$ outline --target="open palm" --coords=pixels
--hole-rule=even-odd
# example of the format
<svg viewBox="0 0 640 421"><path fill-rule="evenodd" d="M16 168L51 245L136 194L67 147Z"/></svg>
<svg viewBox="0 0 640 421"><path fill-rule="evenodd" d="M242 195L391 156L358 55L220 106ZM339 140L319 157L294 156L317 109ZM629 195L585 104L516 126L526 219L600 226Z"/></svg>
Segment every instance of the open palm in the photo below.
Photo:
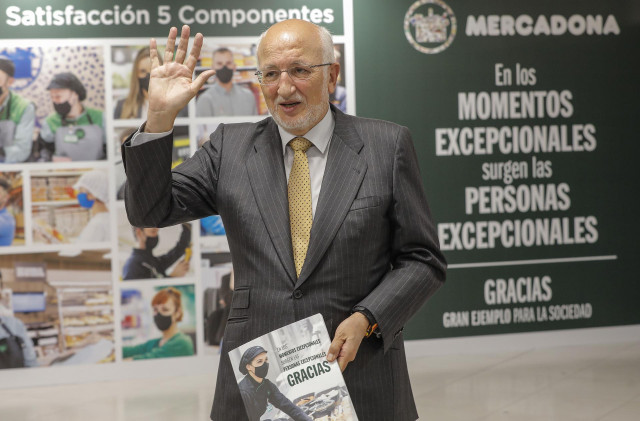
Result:
<svg viewBox="0 0 640 421"><path fill-rule="evenodd" d="M177 115L197 93L204 84L215 72L211 70L203 71L194 81L193 74L203 43L203 37L201 33L196 34L193 45L188 55L187 50L190 31L189 26L183 25L180 39L174 58L174 51L178 29L173 26L170 30L164 55L164 64L160 65L157 48L156 40L151 38L150 45L151 71L148 94L149 98L149 106L148 117L145 131L152 132L162 132L170 130Z"/></svg>

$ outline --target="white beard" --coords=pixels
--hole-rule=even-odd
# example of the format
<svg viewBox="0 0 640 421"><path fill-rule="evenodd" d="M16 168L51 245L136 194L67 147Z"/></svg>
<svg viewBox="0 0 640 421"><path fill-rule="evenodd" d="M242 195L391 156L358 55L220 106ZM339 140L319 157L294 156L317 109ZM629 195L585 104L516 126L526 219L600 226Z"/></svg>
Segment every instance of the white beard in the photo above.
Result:
<svg viewBox="0 0 640 421"><path fill-rule="evenodd" d="M324 102L311 106L309 105L306 113L292 120L283 121L277 113L271 113L277 124L288 132L299 131L308 128L309 131L312 127L308 127L311 123L315 121L317 122L321 120L323 116L325 102ZM326 102L328 102L328 96L327 94Z"/></svg>

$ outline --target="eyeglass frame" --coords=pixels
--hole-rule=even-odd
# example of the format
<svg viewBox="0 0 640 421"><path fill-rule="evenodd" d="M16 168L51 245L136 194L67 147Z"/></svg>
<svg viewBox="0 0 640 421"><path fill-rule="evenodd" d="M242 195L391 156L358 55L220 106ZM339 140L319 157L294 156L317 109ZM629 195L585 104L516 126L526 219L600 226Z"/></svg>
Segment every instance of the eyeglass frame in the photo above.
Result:
<svg viewBox="0 0 640 421"><path fill-rule="evenodd" d="M335 63L332 62L328 62L330 63L325 63L313 65L295 65L288 68L284 70L277 69L280 73L277 80L272 83L262 83L263 73L261 70L256 71L254 74L258 79L260 85L270 86L275 85L280 81L281 75L283 72L287 72L292 80L309 80L307 79L296 78L290 74L289 71L297 67L307 67L311 69L324 66L329 66ZM276 68L268 70L270 71L274 70L275 72Z"/></svg>

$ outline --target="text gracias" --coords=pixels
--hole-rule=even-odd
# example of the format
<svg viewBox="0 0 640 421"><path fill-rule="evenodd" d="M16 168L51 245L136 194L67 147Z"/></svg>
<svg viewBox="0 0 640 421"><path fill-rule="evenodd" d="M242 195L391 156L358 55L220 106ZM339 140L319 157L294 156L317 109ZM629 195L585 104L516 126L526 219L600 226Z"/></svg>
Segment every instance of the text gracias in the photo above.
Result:
<svg viewBox="0 0 640 421"><path fill-rule="evenodd" d="M301 359L297 353L306 349L310 349L314 346L319 346L321 342L318 339L287 350L286 344L277 348L278 354L281 360L281 363L285 364L293 360L297 360L290 364L284 366L282 371L287 371L311 361L326 357L325 351ZM325 360L323 361L309 365L287 375L287 382L291 387L331 371L331 366L329 362Z"/></svg>
<svg viewBox="0 0 640 421"><path fill-rule="evenodd" d="M581 319L591 318L593 311L591 303L567 304L546 306L505 308L481 310L447 312L443 313L443 326L447 328L495 325L501 324L542 322ZM551 276L522 276L518 278L498 279L487 279L484 284L484 295L485 303L489 305L543 302L550 302L552 297Z"/></svg>

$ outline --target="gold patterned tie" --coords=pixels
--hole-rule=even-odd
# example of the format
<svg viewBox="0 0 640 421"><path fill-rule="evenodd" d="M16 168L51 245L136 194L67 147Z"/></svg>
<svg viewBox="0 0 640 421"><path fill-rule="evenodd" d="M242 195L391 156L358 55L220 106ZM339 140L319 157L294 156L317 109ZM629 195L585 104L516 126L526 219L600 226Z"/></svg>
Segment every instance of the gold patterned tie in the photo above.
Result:
<svg viewBox="0 0 640 421"><path fill-rule="evenodd" d="M288 195L290 223L294 258L297 276L299 276L306 257L310 236L310 232L313 218L309 167L306 152L312 145L310 141L302 137L297 137L289 142L289 146L293 149L294 153L293 165L290 173L288 185Z"/></svg>

